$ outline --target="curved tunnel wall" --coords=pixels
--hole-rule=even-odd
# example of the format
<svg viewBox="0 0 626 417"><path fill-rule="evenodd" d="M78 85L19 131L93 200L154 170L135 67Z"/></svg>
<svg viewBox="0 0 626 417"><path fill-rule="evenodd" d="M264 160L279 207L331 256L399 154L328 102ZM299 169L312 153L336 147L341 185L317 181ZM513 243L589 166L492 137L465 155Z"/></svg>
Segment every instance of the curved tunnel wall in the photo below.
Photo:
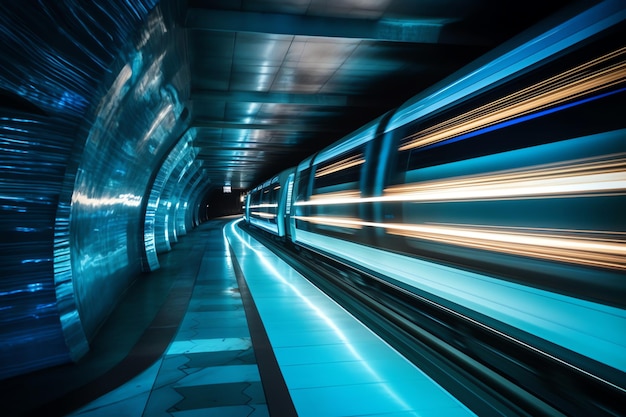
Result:
<svg viewBox="0 0 626 417"><path fill-rule="evenodd" d="M197 164L194 174L189 179L184 189L182 190L180 200L184 204L184 209L177 212L176 220L178 227L178 233L182 236L195 227L191 220L192 220L191 214L194 210L194 198L197 187L206 182L206 176L204 170L202 169L202 165Z"/></svg>
<svg viewBox="0 0 626 417"><path fill-rule="evenodd" d="M195 155L194 150L192 146L185 146L178 151L172 164L172 168L164 184L156 211L155 240L157 253L162 253L171 249L171 244L176 242L176 236L171 232L174 229L172 212L176 204L175 195L175 191L178 185L180 178L193 162ZM194 130L190 133L195 135Z"/></svg>
<svg viewBox="0 0 626 417"><path fill-rule="evenodd" d="M151 207L167 202L158 193L151 199L160 170L187 127L188 112L185 107L190 92L184 30L178 28L175 2L151 0L129 2L115 0L100 4L68 0L31 7L9 1L0 15L0 55L3 65L0 88L4 99L0 124L0 215L1 246L0 315L0 379L81 358L105 319L148 261L150 241L144 234ZM180 182L181 191L174 189L171 194L184 197L189 184Z"/></svg>
<svg viewBox="0 0 626 417"><path fill-rule="evenodd" d="M148 202L145 214L144 233L144 240L146 256L143 266L143 271L151 271L159 268L159 263L157 253L157 240L161 246L161 241L157 237L157 233L160 237L164 235L165 225L162 216L157 217L161 201L164 197L163 192L168 181L173 171L181 162L187 153L194 148L190 146L195 136L195 130L190 128L181 138L172 149L161 166L152 185Z"/></svg>
<svg viewBox="0 0 626 417"><path fill-rule="evenodd" d="M198 161L193 161L181 176L178 181L175 193L173 195L173 199L176 203L172 207L171 217L172 221L172 230L178 242L179 237L184 236L187 232L184 220L185 218L185 213L188 208L188 203L185 192L189 185L195 178L202 167L202 163Z"/></svg>
<svg viewBox="0 0 626 417"><path fill-rule="evenodd" d="M140 269L144 240L142 235L143 225L143 200L149 189L153 172L176 138L187 94L188 76L179 74L181 62L185 62L185 58L176 53L185 49L176 47L178 35L159 13L153 13L146 25L146 31L139 40L140 44L122 58L123 65L111 87L98 103L94 120L90 122L86 142L73 186L71 201L70 246L75 296L79 314L87 338L91 339L120 296L132 282Z"/></svg>

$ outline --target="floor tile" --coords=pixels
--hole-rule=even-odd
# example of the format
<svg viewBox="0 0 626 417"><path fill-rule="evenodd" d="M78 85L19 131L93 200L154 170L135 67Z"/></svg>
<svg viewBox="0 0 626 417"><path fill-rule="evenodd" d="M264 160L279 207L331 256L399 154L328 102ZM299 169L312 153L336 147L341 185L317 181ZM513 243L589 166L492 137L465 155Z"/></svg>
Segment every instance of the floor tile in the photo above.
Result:
<svg viewBox="0 0 626 417"><path fill-rule="evenodd" d="M171 413L173 417L270 417L266 406L262 405L238 405L232 406L217 407L205 409L188 410L180 411L175 411Z"/></svg>
<svg viewBox="0 0 626 417"><path fill-rule="evenodd" d="M265 250L252 240L255 250L234 257L226 250L221 227L210 226L193 245L205 255L199 256L196 283L177 331L160 359L146 371L126 384L75 412L69 417L270 417L269 410L290 409L292 399L300 417L366 416L397 417L422 416L464 416L472 414L419 370L320 291L281 261L274 261L269 253L258 256ZM264 341L262 356L275 358L275 364L281 368L274 377L283 385L286 400L268 407L266 389L273 390L273 381L263 380L257 360L258 338L251 339L247 313L249 306L244 306L232 263L237 259L248 274L242 289L249 291L257 307L271 345ZM182 268L181 274L190 274Z"/></svg>
<svg viewBox="0 0 626 417"><path fill-rule="evenodd" d="M146 370L120 387L72 413L67 417L72 417L87 416L92 417L126 416L130 417L141 416L145 407L159 370L160 365L160 361L158 361Z"/></svg>
<svg viewBox="0 0 626 417"><path fill-rule="evenodd" d="M291 390L291 394L299 417L322 417L356 416L389 412L407 411L412 409L410 403L401 398L397 398L387 385L379 383L377 384L363 384L347 386L311 388L307 389Z"/></svg>
<svg viewBox="0 0 626 417"><path fill-rule="evenodd" d="M167 351L167 354L196 353L205 352L211 352L229 350L245 350L251 347L252 343L250 339L245 337L243 338L224 338L206 339L186 340L176 341L172 343Z"/></svg>
<svg viewBox="0 0 626 417"><path fill-rule="evenodd" d="M276 347L274 350L276 356L280 363L286 366L303 364L318 363L320 357L325 358L326 362L357 361L362 358L372 356L376 357L381 354L384 354L387 349L385 346L378 343L371 343L366 342L358 344L336 344L303 346L294 346ZM360 353L368 353L368 356Z"/></svg>
<svg viewBox="0 0 626 417"><path fill-rule="evenodd" d="M281 368L286 382L290 390L341 385L349 385L357 383L373 383L380 382L384 379L377 373L372 371L365 362L359 361L348 361L346 362L316 363L312 364L284 366Z"/></svg>
<svg viewBox="0 0 626 417"><path fill-rule="evenodd" d="M250 382L261 381L257 365L251 365L214 366L206 368L187 376L176 383L176 386L187 386L209 384L221 384L239 382Z"/></svg>
<svg viewBox="0 0 626 417"><path fill-rule="evenodd" d="M170 417L168 410L185 398L170 386L165 386L160 388L153 390L149 398L144 412L144 416L149 417L159 417L163 416Z"/></svg>
<svg viewBox="0 0 626 417"><path fill-rule="evenodd" d="M183 355L168 355L162 359L160 368L154 384L154 388L160 388L174 383L187 376L185 369L189 359Z"/></svg>
<svg viewBox="0 0 626 417"><path fill-rule="evenodd" d="M244 351L240 350L230 350L213 352L185 354L189 361L185 364L187 368L203 368L215 366L241 365L244 364L255 364L256 360L253 349L249 349Z"/></svg>
<svg viewBox="0 0 626 417"><path fill-rule="evenodd" d="M184 398L168 409L168 412L229 406L240 405L249 403L252 399L243 392L251 384L243 382L235 382L237 383L213 384L175 387L176 392Z"/></svg>

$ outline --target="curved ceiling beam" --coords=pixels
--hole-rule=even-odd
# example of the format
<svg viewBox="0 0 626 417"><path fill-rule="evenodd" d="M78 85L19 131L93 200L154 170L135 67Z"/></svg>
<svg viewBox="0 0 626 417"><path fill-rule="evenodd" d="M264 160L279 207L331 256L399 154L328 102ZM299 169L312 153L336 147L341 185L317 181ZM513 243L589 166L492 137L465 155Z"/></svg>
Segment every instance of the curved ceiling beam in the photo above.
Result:
<svg viewBox="0 0 626 417"><path fill-rule="evenodd" d="M185 26L189 29L200 30L264 33L321 37L335 37L367 40L421 43L441 43L441 34L444 27L449 23L454 23L453 19L438 18L404 19L381 19L377 20L311 16L305 15L294 15L274 13L246 12L219 10L210 10L199 8L189 8L187 13ZM475 44L476 40L466 37L455 37L455 44Z"/></svg>
<svg viewBox="0 0 626 417"><path fill-rule="evenodd" d="M309 94L287 93L244 91L196 90L191 93L191 101L198 101L202 100L211 101L237 102L248 103L259 103L309 105L329 106L340 107L378 107L385 105L384 100L379 97L374 97L350 96L343 94ZM391 101L387 104L390 106L396 103Z"/></svg>

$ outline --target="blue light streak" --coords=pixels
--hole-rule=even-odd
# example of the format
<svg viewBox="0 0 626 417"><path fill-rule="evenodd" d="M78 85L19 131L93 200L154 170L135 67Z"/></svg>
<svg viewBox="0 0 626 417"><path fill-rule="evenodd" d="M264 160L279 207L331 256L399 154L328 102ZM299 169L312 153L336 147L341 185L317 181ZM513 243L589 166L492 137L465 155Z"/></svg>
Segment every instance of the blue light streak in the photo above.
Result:
<svg viewBox="0 0 626 417"><path fill-rule="evenodd" d="M502 122L471 132L452 138L425 146L418 150L422 151L457 142L511 126L525 122L551 114L593 101L621 93L626 91L626 87L625 87L575 101L537 112Z"/></svg>

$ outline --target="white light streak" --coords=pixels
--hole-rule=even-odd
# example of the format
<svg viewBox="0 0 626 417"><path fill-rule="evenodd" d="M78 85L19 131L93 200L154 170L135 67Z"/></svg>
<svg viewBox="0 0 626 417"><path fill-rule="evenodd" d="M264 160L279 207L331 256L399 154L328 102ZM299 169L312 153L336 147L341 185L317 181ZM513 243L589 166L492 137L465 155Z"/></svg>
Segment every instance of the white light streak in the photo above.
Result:
<svg viewBox="0 0 626 417"><path fill-rule="evenodd" d="M444 202L490 200L562 197L586 197L602 195L622 195L626 193L626 158L621 154L610 156L619 158L608 161L567 161L555 166L538 166L516 171L505 171L473 176L462 177L393 186L386 189L383 196L362 198L355 196L352 191L345 194L312 196L311 201L298 201L293 204L299 206L318 205L358 204L376 202Z"/></svg>
<svg viewBox="0 0 626 417"><path fill-rule="evenodd" d="M601 231L548 229L475 225L429 224L411 224L368 222L357 219L349 218L314 216L295 216L296 219L316 224L350 228L352 229L365 227L382 228L391 234L490 251L599 267L626 270L626 233Z"/></svg>
<svg viewBox="0 0 626 417"><path fill-rule="evenodd" d="M131 207L140 207L142 199L141 196L130 194L121 194L117 196L105 197L99 197L95 198L76 192L72 197L72 204L77 204L75 203L92 207L100 207L120 205Z"/></svg>
<svg viewBox="0 0 626 417"><path fill-rule="evenodd" d="M323 176L356 166L363 164L365 161L362 154L358 154L337 162L328 165L323 167L316 170L315 177L319 177Z"/></svg>
<svg viewBox="0 0 626 417"><path fill-rule="evenodd" d="M626 81L626 61L598 69L599 65L626 54L626 48L622 48L521 90L428 128L407 137L398 150L402 151L425 146L474 131L567 102Z"/></svg>

